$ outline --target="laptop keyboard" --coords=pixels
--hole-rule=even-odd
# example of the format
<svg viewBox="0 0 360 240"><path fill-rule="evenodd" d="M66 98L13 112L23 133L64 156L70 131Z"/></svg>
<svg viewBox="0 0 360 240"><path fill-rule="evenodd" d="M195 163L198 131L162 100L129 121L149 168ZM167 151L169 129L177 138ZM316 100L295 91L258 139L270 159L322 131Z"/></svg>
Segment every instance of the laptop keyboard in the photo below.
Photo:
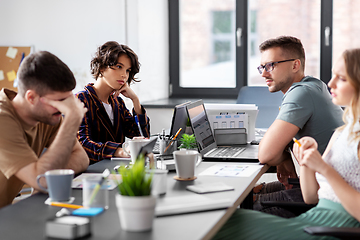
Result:
<svg viewBox="0 0 360 240"><path fill-rule="evenodd" d="M159 140L157 140L152 151L154 154L159 154L160 152L160 147Z"/></svg>
<svg viewBox="0 0 360 240"><path fill-rule="evenodd" d="M222 147L218 148L208 155L208 156L213 157L225 158L228 157L235 157L245 150L245 148L241 147L226 147L220 148Z"/></svg>

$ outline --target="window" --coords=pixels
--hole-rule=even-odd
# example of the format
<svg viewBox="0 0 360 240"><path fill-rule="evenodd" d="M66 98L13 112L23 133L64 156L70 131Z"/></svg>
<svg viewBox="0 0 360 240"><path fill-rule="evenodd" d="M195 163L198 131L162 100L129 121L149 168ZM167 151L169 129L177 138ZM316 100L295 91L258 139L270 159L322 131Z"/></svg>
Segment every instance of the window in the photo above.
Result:
<svg viewBox="0 0 360 240"><path fill-rule="evenodd" d="M305 66L305 74L320 78L320 0L303 0L299 1L269 0L258 0L256 1L249 1L250 21L251 27L249 36L250 46L255 48L254 53L248 56L248 79L247 83L249 86L254 85L261 85L266 86L265 82L255 67L259 66L261 56L258 47L262 42L268 39L283 35L290 35L301 39L305 50L306 59Z"/></svg>
<svg viewBox="0 0 360 240"><path fill-rule="evenodd" d="M221 95L226 98L230 91L235 96L238 91L236 79L236 57L235 34L236 18L235 14L236 10L236 0L219 0L207 1L177 0L173 1L169 0L170 28L170 70L171 74L170 93L171 97L207 97L212 98L216 95Z"/></svg>
<svg viewBox="0 0 360 240"><path fill-rule="evenodd" d="M232 16L234 15L234 11L214 11L212 21L212 35L211 44L213 49L211 61L212 64L217 63L230 61L234 61L235 57L233 53L234 53L233 33L232 29L234 29L234 20Z"/></svg>
<svg viewBox="0 0 360 240"><path fill-rule="evenodd" d="M360 5L360 1L352 0L348 1L334 0L333 17L333 33L329 32L328 34L332 35L333 39L333 55L332 59L334 63L341 55L344 50L348 48L360 48L360 42L359 38L360 32L360 27L358 23L360 19L357 9L359 9Z"/></svg>
<svg viewBox="0 0 360 240"><path fill-rule="evenodd" d="M331 74L331 69L332 39L323 29L332 27L332 11L328 13L332 6L332 0L303 0L299 1L279 0L214 0L210 1L192 0L169 0L170 62L170 97L213 98L236 98L241 87L247 85L266 85L256 69L260 62L261 55L258 49L259 44L267 39L283 35L292 35L301 39L305 48L306 56L305 74L314 76L328 81ZM357 9L352 7L349 2L349 9ZM325 40L330 44L325 46Z"/></svg>

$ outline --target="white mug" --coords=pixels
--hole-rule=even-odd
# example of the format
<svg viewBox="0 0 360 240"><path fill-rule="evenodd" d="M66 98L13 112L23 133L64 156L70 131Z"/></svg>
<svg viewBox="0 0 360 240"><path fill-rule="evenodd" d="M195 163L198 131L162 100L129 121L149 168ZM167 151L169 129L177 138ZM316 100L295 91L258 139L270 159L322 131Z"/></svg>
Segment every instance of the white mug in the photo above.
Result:
<svg viewBox="0 0 360 240"><path fill-rule="evenodd" d="M123 143L122 146L123 149L125 153L129 154L131 156L131 160L132 164L134 164L141 148L143 146L147 144L150 140L148 139L132 139L128 141ZM129 153L126 149L129 145L130 152Z"/></svg>
<svg viewBox="0 0 360 240"><path fill-rule="evenodd" d="M195 177L195 167L196 167L201 163L202 159L202 158L201 154L194 150L182 150L178 151L174 151L173 154L175 161L175 165L177 174L180 179L190 179Z"/></svg>
<svg viewBox="0 0 360 240"><path fill-rule="evenodd" d="M148 176L152 175L152 188L151 193L156 196L158 195L162 195L166 194L167 184L167 178L168 170L160 169L147 169L146 172Z"/></svg>

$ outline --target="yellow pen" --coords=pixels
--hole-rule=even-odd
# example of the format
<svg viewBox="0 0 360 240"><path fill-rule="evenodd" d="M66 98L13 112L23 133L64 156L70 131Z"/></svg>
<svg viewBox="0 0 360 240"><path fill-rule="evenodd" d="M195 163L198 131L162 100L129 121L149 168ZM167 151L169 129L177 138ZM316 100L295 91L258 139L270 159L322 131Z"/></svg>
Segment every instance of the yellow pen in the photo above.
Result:
<svg viewBox="0 0 360 240"><path fill-rule="evenodd" d="M77 209L82 208L84 207L80 205L70 204L58 202L51 202L50 205L53 206L61 207L70 208Z"/></svg>
<svg viewBox="0 0 360 240"><path fill-rule="evenodd" d="M301 145L299 141L294 137L293 136L293 141L298 144L299 147L301 147Z"/></svg>

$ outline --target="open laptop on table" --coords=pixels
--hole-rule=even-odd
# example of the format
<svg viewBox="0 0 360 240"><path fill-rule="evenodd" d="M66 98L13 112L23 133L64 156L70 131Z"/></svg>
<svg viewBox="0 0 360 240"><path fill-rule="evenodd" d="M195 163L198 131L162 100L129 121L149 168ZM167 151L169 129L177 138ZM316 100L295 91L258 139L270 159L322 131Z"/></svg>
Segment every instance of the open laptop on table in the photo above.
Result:
<svg viewBox="0 0 360 240"><path fill-rule="evenodd" d="M185 132L188 120L188 116L186 108L186 104L187 105L191 103L190 101L175 106L174 109L169 135L171 136L175 136L177 132L180 128L182 129L178 135L177 140L181 139L180 138ZM159 141L157 141L154 147L153 152L153 153L158 154L160 154L160 150Z"/></svg>
<svg viewBox="0 0 360 240"><path fill-rule="evenodd" d="M222 146L218 146L215 138L211 129L211 125L208 119L202 99L197 101L189 104L186 107L192 128L197 141L199 150L205 161L224 161L247 162L258 162L258 145L254 145L248 144L244 145Z"/></svg>
<svg viewBox="0 0 360 240"><path fill-rule="evenodd" d="M177 139L178 141L185 132L188 121L188 114L186 108L187 105L191 103L190 101L175 106L174 109L170 131L170 136L175 136L175 135L180 128L182 129L178 135ZM173 155L169 155L159 155L158 154L157 159L162 161L158 161L159 165L158 167L163 168L169 170L175 170L175 163L173 159ZM152 151L154 152L152 153L159 153L159 149L157 152ZM159 145L159 141L157 141L157 145Z"/></svg>

